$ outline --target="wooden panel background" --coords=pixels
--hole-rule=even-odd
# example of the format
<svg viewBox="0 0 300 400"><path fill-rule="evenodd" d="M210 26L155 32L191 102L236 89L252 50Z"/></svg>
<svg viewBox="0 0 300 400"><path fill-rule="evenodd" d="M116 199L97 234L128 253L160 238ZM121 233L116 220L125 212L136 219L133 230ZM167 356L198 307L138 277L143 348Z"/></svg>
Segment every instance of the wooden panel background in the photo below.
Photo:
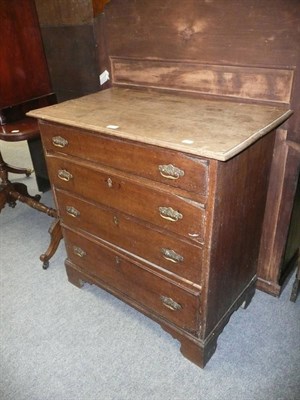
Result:
<svg viewBox="0 0 300 400"><path fill-rule="evenodd" d="M93 0L35 0L37 8L45 50L48 62L53 88L57 96L59 102L82 96L99 90L99 77L97 55L97 45L94 34L94 21ZM94 0L95 3L102 3L102 0Z"/></svg>
<svg viewBox="0 0 300 400"><path fill-rule="evenodd" d="M136 0L112 0L106 7L107 32L110 39L109 46L111 55L118 55L122 57L193 60L204 63L211 63L245 65L296 65L300 34L298 30L299 16L299 0L249 0L245 1L235 0L178 0L166 1L156 0L148 1Z"/></svg>
<svg viewBox="0 0 300 400"><path fill-rule="evenodd" d="M35 0L41 26L64 26L85 24L88 23L92 23L93 15L92 3L91 0L69 1L71 0Z"/></svg>
<svg viewBox="0 0 300 400"><path fill-rule="evenodd" d="M287 89L284 101L291 103L293 108L296 112L290 123L289 137L300 138L299 125L300 107L299 103L300 83L299 71L300 61L300 4L298 0L279 0L273 1L265 0L233 1L221 0L173 0L169 2L154 0L150 2L127 0L112 0L105 6L105 20L108 54L114 61L118 58L161 62L178 61L187 65L194 62L201 64L242 67L255 68L263 67L272 70L295 69L294 80L292 90L289 97ZM279 96L277 92L278 87L286 85L284 79L277 84L275 77L273 94L275 99ZM169 85L176 85L176 70L172 81L171 76L167 76ZM110 60L107 59L104 67L110 68ZM268 84L269 96L272 84ZM272 76L268 75L269 82L272 82ZM234 88L238 90L238 79ZM145 79L139 75L138 80ZM250 78L249 85L253 82Z"/></svg>
<svg viewBox="0 0 300 400"><path fill-rule="evenodd" d="M250 100L265 101L270 101L289 104L290 100L293 82L293 77L294 73L293 69L283 69L251 67L244 66L214 65L206 65L197 63L172 61L131 59L111 57L111 63L113 83L119 86L135 86L156 88L192 92L201 94L232 97Z"/></svg>

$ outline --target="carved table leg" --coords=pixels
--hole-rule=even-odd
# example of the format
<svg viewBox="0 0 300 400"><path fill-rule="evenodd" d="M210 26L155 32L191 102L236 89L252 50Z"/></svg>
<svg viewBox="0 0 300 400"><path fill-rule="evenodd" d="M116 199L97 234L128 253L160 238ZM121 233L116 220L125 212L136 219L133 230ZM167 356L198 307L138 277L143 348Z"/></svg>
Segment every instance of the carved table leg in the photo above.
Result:
<svg viewBox="0 0 300 400"><path fill-rule="evenodd" d="M26 203L29 205L26 199L31 199L36 202L39 202L42 196L38 195L33 196L29 195L27 187L25 184L20 183L16 182L18 183L12 183L11 186L13 189L12 191L18 192L19 195L23 196L23 198L19 197L15 198L11 203L8 204L12 207L15 207L16 201L16 200L20 200L21 202ZM16 197L16 195L11 197Z"/></svg>
<svg viewBox="0 0 300 400"><path fill-rule="evenodd" d="M47 269L49 266L49 261L56 251L60 242L62 238L62 233L59 219L57 218L51 225L48 231L51 237L50 243L48 248L45 253L43 253L40 257L40 259L43 263L43 269Z"/></svg>
<svg viewBox="0 0 300 400"><path fill-rule="evenodd" d="M12 200L10 202L15 201L17 200L22 202L33 208L50 216L56 218L57 216L57 212L55 209L47 207L47 206L41 203L34 197L25 195L19 192L14 190L16 188L24 193L28 192L27 191L27 187L25 185L17 183L19 184L15 185L17 184L12 184L13 190L9 190L9 195ZM38 194L39 198L41 197ZM22 187L25 186L25 188ZM21 186L18 185L23 185Z"/></svg>

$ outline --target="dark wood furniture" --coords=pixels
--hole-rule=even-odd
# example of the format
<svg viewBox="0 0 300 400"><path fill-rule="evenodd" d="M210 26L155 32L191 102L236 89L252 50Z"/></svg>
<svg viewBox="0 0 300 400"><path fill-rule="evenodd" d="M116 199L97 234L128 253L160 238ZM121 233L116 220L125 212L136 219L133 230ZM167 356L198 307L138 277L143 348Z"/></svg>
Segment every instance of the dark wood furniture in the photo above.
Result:
<svg viewBox="0 0 300 400"><path fill-rule="evenodd" d="M21 2L17 0L0 0L1 38L0 79L0 140L14 142L26 140L29 148L39 190L43 192L50 188L49 180L42 147L37 121L31 118L26 117L26 112L34 108L38 108L55 103L56 99L51 89L50 79L42 42L34 0L25 0ZM61 238L61 233L56 210L41 204L39 195L33 196L29 195L25 184L9 181L9 172L31 174L29 169L11 166L6 163L0 152L0 210L7 204L14 207L17 201L21 201L29 206L50 216L56 218L50 229L51 241L48 250L40 257L43 263L43 267L48 268L49 260L55 252Z"/></svg>
<svg viewBox="0 0 300 400"><path fill-rule="evenodd" d="M60 218L68 256L65 264L69 280L80 288L84 282L97 284L152 318L181 342L181 351L191 361L203 367L215 351L218 337L234 311L242 305L247 306L255 292L257 260L276 128L292 114L285 106L256 105L236 102L205 99L186 94L115 87L102 92L28 113L40 120L40 129L50 177Z"/></svg>
<svg viewBox="0 0 300 400"><path fill-rule="evenodd" d="M300 220L292 223L292 212L294 203L296 184L300 166L300 157L288 143L300 144L300 54L299 50L300 34L300 8L297 0L278 0L274 2L267 0L240 2L196 0L163 2L156 0L146 2L131 0L95 0L91 1L73 0L71 10L68 0L54 0L50 2L36 0L54 87L60 99L69 99L99 90L99 74L106 69L110 71L111 57L127 59L126 68L134 68L134 74L130 78L134 85L146 84L160 87L165 86L177 90L178 82L183 90L187 90L183 75L177 70L179 65L190 64L189 71L194 71L199 64L207 68L192 75L188 87L207 96L229 96L252 102L277 102L287 104L295 111L293 116L277 136L273 158L271 176L258 265L258 288L274 295L279 295L286 278L295 264L299 240L289 234L291 224L300 224ZM151 66L168 67L166 77L162 74L155 80L157 69L149 68L143 75L143 69L137 67L141 64L145 66L145 61ZM86 7L87 3L92 3L95 13L102 10L106 3L105 12L92 19L92 7ZM262 89L249 95L250 87ZM253 74L255 70L267 73L261 75ZM202 85L198 84L202 75ZM66 78L65 70L70 72ZM106 88L109 82L101 87ZM124 79L118 79L124 84Z"/></svg>
<svg viewBox="0 0 300 400"><path fill-rule="evenodd" d="M26 111L56 103L56 98L52 91L50 79L42 42L34 0L25 0L21 2L14 0L0 0L1 36L0 81L0 101L1 123L1 139L9 141L24 140L20 134L11 135L11 130L26 130L26 123L32 131L34 122L26 119ZM35 128L36 132L28 135L28 145L39 190L43 192L50 188L49 181L40 139L36 124ZM4 123L13 124L13 126L5 127Z"/></svg>
<svg viewBox="0 0 300 400"><path fill-rule="evenodd" d="M296 267L299 254L300 238L300 189L299 184L300 162L300 144L292 140L288 140L287 131L280 131L277 139L275 148L266 209L264 220L264 228L262 234L261 247L258 265L258 288L272 295L276 296L280 295L292 272Z"/></svg>

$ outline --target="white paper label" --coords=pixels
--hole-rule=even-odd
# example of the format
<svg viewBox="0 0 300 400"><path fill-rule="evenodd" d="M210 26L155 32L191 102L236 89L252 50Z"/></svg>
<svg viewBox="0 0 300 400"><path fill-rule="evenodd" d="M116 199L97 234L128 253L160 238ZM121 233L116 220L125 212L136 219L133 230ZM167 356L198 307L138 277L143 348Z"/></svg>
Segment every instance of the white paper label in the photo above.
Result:
<svg viewBox="0 0 300 400"><path fill-rule="evenodd" d="M193 140L189 139L186 139L182 140L182 143L185 144L192 144L195 142Z"/></svg>
<svg viewBox="0 0 300 400"><path fill-rule="evenodd" d="M99 77L100 81L100 85L102 85L107 82L110 78L109 76L109 72L106 70L102 73L101 73Z"/></svg>
<svg viewBox="0 0 300 400"><path fill-rule="evenodd" d="M117 129L120 127L116 125L107 125L106 128L111 129Z"/></svg>

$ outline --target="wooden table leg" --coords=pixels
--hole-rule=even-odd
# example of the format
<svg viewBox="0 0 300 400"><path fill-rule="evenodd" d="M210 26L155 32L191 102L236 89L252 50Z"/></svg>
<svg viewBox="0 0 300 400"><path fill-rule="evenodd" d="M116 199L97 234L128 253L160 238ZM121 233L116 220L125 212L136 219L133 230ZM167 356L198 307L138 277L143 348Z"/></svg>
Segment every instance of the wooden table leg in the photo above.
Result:
<svg viewBox="0 0 300 400"><path fill-rule="evenodd" d="M43 263L43 269L47 269L49 266L49 261L56 251L60 242L62 238L62 233L60 223L60 221L57 217L54 222L51 225L48 231L51 237L50 243L48 248L45 253L43 253L40 257L40 259Z"/></svg>

